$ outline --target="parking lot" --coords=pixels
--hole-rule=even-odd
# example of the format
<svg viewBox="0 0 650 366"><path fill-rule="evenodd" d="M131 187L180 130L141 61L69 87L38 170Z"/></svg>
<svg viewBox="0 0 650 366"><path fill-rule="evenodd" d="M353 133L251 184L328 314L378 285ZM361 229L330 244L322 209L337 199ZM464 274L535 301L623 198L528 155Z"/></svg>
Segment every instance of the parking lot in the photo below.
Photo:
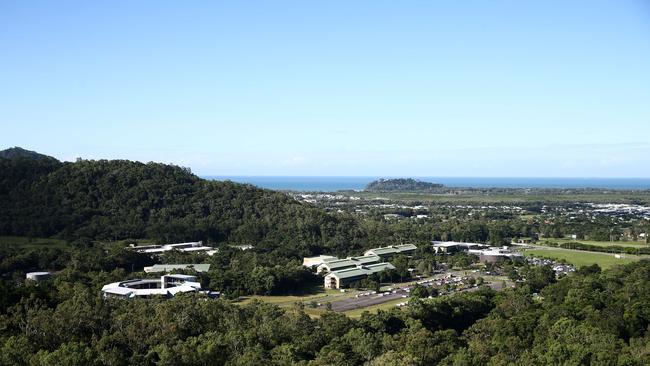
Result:
<svg viewBox="0 0 650 366"><path fill-rule="evenodd" d="M403 298L404 303L408 302L410 295L410 291L416 283L426 287L431 286L439 287L448 283L463 285L464 283L461 272L449 272L447 273L438 275L428 278L421 279L417 281L404 284L398 284L381 292L369 291L360 292L353 297L342 299L337 301L331 302L332 310L341 312L378 305ZM500 290L502 287L502 281L490 281L490 276L487 276L484 284L489 286L495 290ZM455 293L467 291L474 291L478 289L478 285L474 287L469 287L459 290L455 290L449 293ZM446 294L442 290L441 295Z"/></svg>
<svg viewBox="0 0 650 366"><path fill-rule="evenodd" d="M408 301L408 292L404 289L397 289L392 291L383 293L377 293L373 291L367 292L363 292L354 297L338 301L332 303L332 310L340 312L361 308L377 305L390 301L403 298L405 302Z"/></svg>

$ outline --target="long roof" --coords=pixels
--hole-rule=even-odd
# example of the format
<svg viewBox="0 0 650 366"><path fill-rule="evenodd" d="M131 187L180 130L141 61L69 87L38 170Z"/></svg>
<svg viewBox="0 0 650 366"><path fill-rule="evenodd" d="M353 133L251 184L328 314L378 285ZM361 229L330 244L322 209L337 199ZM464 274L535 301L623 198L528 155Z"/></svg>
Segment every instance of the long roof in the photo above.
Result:
<svg viewBox="0 0 650 366"><path fill-rule="evenodd" d="M207 272L210 268L210 264L154 264L153 266L144 268L146 272L163 272L176 270L189 269L193 269L197 272Z"/></svg>
<svg viewBox="0 0 650 366"><path fill-rule="evenodd" d="M110 287L112 288L107 288L102 290L103 292L111 294L126 296L126 295L130 295L135 292L133 291L135 290L123 287Z"/></svg>
<svg viewBox="0 0 650 366"><path fill-rule="evenodd" d="M384 247L375 248L367 250L365 253L371 253L376 255L397 254L403 252L407 252L416 250L418 248L412 244L402 244L404 245L399 245Z"/></svg>
<svg viewBox="0 0 650 366"><path fill-rule="evenodd" d="M380 257L373 255L363 256L351 257L343 259L339 259L325 260L322 265L327 266L330 270L334 270L336 268L352 267L353 266L369 264L376 263L380 261Z"/></svg>
<svg viewBox="0 0 650 366"><path fill-rule="evenodd" d="M488 247L488 245L479 243L462 242L448 241L432 241L433 246L436 247L449 247L453 246L472 247Z"/></svg>
<svg viewBox="0 0 650 366"><path fill-rule="evenodd" d="M335 276L341 279L357 277L366 276L371 274L380 272L385 270L396 269L392 264L385 262L382 263L378 263L365 266L346 269L331 272L328 276Z"/></svg>

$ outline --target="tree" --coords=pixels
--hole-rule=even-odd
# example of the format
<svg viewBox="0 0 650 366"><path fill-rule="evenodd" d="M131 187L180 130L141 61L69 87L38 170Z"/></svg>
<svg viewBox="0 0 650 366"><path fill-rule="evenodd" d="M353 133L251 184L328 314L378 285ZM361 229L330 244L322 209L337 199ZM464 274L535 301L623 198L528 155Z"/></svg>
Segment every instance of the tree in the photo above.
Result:
<svg viewBox="0 0 650 366"><path fill-rule="evenodd" d="M414 357L409 354L405 352L400 352L389 350L389 351L373 359L366 363L367 366L416 366L420 365Z"/></svg>
<svg viewBox="0 0 650 366"><path fill-rule="evenodd" d="M544 266L530 266L523 269L523 275L526 280L526 284L530 287L533 292L538 292L542 289L550 284L554 283L556 280L555 272L553 270L548 264Z"/></svg>

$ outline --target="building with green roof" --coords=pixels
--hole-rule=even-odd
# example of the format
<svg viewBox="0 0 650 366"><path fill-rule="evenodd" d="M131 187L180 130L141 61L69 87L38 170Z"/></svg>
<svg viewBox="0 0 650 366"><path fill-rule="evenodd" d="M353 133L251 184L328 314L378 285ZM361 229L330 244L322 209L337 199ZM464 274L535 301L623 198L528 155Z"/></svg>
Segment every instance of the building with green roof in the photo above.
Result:
<svg viewBox="0 0 650 366"><path fill-rule="evenodd" d="M343 288L354 282L361 280L372 274L381 272L385 270L396 269L392 264L383 262L385 263L378 263L333 271L324 277L324 288L337 289Z"/></svg>
<svg viewBox="0 0 650 366"><path fill-rule="evenodd" d="M404 255L410 255L414 253L417 249L416 245L410 244L404 244L402 245L398 245L383 247L375 248L368 250L363 254L366 256L378 256L382 259L386 259L399 254Z"/></svg>
<svg viewBox="0 0 650 366"><path fill-rule="evenodd" d="M350 257L343 259L336 259L338 258L324 260L322 264L317 267L317 273L324 273L351 268L353 268L364 265L368 265L377 263L381 262L381 257L372 255L368 255L366 256Z"/></svg>

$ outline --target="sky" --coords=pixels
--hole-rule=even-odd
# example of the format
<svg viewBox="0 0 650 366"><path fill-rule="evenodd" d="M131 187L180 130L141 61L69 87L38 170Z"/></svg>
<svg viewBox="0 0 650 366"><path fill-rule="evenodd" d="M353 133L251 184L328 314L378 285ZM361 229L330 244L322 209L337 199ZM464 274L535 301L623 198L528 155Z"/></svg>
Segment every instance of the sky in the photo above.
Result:
<svg viewBox="0 0 650 366"><path fill-rule="evenodd" d="M650 3L646 1L330 1L26 1L0 0L0 149L19 146L71 161L77 158L155 161L187 166L200 175L384 176L567 177L650 177Z"/></svg>

